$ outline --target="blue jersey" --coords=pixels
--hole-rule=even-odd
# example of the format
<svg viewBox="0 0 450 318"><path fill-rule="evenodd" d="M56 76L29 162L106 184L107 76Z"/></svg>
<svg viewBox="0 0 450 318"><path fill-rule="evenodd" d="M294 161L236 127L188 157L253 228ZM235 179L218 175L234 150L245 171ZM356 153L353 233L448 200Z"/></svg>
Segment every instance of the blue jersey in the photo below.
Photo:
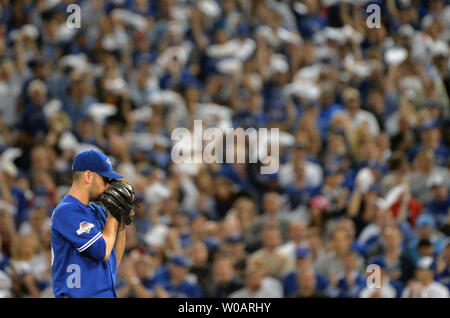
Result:
<svg viewBox="0 0 450 318"><path fill-rule="evenodd" d="M96 297L108 298L117 296L115 291L117 268L115 250L113 249L108 260L103 262L107 245L101 235L106 222L107 215L103 208L98 205L92 203L87 206L71 195L66 195L53 212L51 230L53 290L55 297L81 297L85 298Z"/></svg>

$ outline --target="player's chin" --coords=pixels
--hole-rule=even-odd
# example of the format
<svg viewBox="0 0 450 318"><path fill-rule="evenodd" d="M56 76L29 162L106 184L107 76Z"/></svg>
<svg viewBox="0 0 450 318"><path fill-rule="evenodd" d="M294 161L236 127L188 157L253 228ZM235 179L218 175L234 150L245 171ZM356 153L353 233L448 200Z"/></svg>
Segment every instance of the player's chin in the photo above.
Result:
<svg viewBox="0 0 450 318"><path fill-rule="evenodd" d="M91 201L99 201L103 193L104 192L98 192L100 193L96 193L92 195L91 196L90 202Z"/></svg>

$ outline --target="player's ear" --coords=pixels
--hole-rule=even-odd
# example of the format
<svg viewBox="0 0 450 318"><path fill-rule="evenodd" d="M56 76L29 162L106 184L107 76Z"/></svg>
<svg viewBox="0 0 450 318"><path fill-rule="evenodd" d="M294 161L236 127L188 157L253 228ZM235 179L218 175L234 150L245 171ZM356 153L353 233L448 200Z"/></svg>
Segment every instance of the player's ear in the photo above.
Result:
<svg viewBox="0 0 450 318"><path fill-rule="evenodd" d="M93 182L94 177L94 173L89 170L87 170L82 174L84 175L84 179L85 183L90 184Z"/></svg>

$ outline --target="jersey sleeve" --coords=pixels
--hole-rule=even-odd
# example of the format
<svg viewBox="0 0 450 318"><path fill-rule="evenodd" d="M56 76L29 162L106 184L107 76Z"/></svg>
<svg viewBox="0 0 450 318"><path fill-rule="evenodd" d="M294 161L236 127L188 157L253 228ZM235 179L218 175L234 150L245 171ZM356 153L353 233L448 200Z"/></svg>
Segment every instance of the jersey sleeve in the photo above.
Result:
<svg viewBox="0 0 450 318"><path fill-rule="evenodd" d="M55 230L67 240L68 240L77 252L81 253L85 253L95 260L103 260L106 252L106 244L102 236L101 229L98 228L93 218L77 210L72 210L69 215L60 214L54 215L53 220Z"/></svg>

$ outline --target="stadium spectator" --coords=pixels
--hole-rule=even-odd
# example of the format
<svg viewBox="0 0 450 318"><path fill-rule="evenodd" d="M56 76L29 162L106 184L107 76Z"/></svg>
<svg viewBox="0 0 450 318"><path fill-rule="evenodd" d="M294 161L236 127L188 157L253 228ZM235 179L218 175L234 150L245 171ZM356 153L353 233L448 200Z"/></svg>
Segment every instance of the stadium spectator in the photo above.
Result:
<svg viewBox="0 0 450 318"><path fill-rule="evenodd" d="M315 275L313 268L306 268L303 270L299 271L298 276L298 280L299 290L295 297L298 298L328 298L328 296L317 289L317 283Z"/></svg>
<svg viewBox="0 0 450 318"><path fill-rule="evenodd" d="M282 279L284 293L284 297L290 297L295 295L298 291L298 273L303 269L307 269L311 268L313 264L312 259L311 253L308 248L304 247L300 247L295 250L295 266L293 270L285 275ZM323 276L315 272L316 283L319 290L323 291L327 288L329 283L327 279Z"/></svg>
<svg viewBox="0 0 450 318"><path fill-rule="evenodd" d="M417 266L416 273L414 279L410 280L402 295L403 298L449 298L447 287L435 281L434 278L436 267L436 265L432 257L428 256L420 259Z"/></svg>
<svg viewBox="0 0 450 318"><path fill-rule="evenodd" d="M450 284L450 265L449 267L450 261L449 263L450 255L450 242L447 242L447 243L443 251L437 256L436 261L436 280L444 285L448 288L449 288Z"/></svg>
<svg viewBox="0 0 450 318"><path fill-rule="evenodd" d="M375 277L375 282L371 281L376 285L372 286L367 286L362 289L359 295L360 298L395 298L400 296L402 293L398 294L398 292L391 283L389 277L388 273L385 271L387 270L386 263L383 257L377 257L371 261L369 265L377 265L379 269L379 277ZM368 278L372 278L369 277L370 273L368 271ZM378 280L379 286L377 286L377 278Z"/></svg>
<svg viewBox="0 0 450 318"><path fill-rule="evenodd" d="M385 260L391 281L395 281L399 280L405 284L413 277L415 265L408 252L404 249L402 241L403 235L400 229L396 226L387 226L383 232L382 241L378 244L374 246L372 250L368 252L369 257L372 256L383 256Z"/></svg>
<svg viewBox="0 0 450 318"><path fill-rule="evenodd" d="M226 298L234 292L240 289L245 285L241 277L235 272L231 258L224 256L219 256L213 261L213 276L212 280L205 289L205 296L212 298Z"/></svg>
<svg viewBox="0 0 450 318"><path fill-rule="evenodd" d="M278 298L282 297L282 292L277 290L273 288L272 284L267 279L266 275L266 271L263 264L257 262L253 262L246 267L245 278L245 286L242 288L232 293L228 298Z"/></svg>
<svg viewBox="0 0 450 318"><path fill-rule="evenodd" d="M252 254L248 257L252 260L258 260L262 262L267 271L268 275L274 278L279 279L290 270L291 264L288 257L279 251L279 249L281 242L281 235L278 229L269 227L264 230L262 240L263 247Z"/></svg>

